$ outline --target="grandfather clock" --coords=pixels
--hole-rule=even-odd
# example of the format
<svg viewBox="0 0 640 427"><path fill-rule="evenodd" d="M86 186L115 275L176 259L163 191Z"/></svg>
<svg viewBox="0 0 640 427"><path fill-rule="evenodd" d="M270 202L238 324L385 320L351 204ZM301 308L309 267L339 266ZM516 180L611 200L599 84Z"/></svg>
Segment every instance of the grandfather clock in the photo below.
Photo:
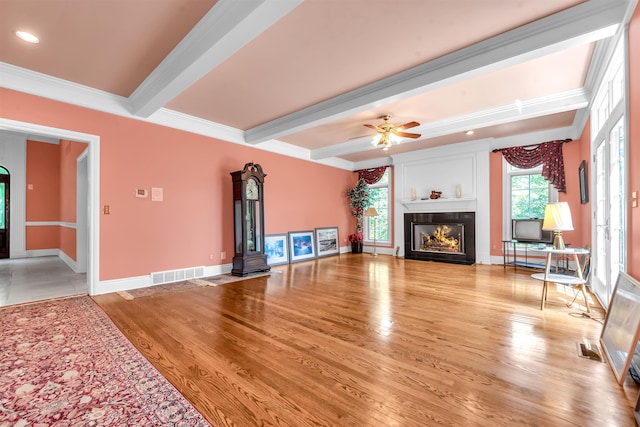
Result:
<svg viewBox="0 0 640 427"><path fill-rule="evenodd" d="M241 171L232 172L234 208L234 232L235 254L233 258L232 276L245 276L250 273L270 270L264 248L264 205L263 192L264 174L260 165L251 163L247 163Z"/></svg>

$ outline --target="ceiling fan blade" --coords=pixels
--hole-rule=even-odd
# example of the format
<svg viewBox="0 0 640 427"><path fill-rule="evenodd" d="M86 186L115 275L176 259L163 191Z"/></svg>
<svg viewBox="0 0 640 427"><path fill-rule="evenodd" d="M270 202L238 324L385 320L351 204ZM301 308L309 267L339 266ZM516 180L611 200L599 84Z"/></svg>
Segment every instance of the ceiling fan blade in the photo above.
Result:
<svg viewBox="0 0 640 427"><path fill-rule="evenodd" d="M406 138L418 138L422 135L420 134L403 132L398 132L397 130L393 130L395 131L392 131L395 135Z"/></svg>
<svg viewBox="0 0 640 427"><path fill-rule="evenodd" d="M379 131L379 128L376 126L368 124L364 124L364 126L374 130L377 131Z"/></svg>
<svg viewBox="0 0 640 427"><path fill-rule="evenodd" d="M395 129L400 131L406 129L412 128L420 125L421 124L415 121L412 121L396 127L397 128Z"/></svg>

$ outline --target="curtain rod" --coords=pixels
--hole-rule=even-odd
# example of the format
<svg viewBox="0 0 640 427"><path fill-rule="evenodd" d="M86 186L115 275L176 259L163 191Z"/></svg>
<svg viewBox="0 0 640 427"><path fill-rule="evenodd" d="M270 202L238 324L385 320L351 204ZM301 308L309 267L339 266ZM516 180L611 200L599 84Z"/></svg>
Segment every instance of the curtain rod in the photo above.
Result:
<svg viewBox="0 0 640 427"><path fill-rule="evenodd" d="M492 150L493 153L498 152L499 152L503 149L519 147L522 148L535 148L545 143L552 142L554 142L567 143L572 141L571 137L566 139L562 140L549 141L541 143L521 146L507 147Z"/></svg>

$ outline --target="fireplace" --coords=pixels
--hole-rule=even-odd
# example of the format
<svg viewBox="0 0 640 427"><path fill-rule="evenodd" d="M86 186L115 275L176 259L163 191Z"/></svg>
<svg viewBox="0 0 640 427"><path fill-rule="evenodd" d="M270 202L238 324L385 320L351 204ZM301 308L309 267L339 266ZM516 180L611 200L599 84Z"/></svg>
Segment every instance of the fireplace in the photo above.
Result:
<svg viewBox="0 0 640 427"><path fill-rule="evenodd" d="M446 213L406 213L404 222L405 246L405 258L418 260L447 262L470 265L475 263L475 212L448 212Z"/></svg>

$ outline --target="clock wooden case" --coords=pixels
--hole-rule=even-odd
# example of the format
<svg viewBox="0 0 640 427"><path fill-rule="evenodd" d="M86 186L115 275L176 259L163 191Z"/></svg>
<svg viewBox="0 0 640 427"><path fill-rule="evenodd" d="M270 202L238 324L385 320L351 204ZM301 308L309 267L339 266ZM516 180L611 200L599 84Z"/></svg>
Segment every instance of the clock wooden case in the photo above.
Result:
<svg viewBox="0 0 640 427"><path fill-rule="evenodd" d="M235 253L233 260L232 275L239 276L245 276L251 273L269 271L270 267L267 262L264 245L264 206L263 189L265 174L259 164L247 163L241 171L232 172L234 211L234 241Z"/></svg>

